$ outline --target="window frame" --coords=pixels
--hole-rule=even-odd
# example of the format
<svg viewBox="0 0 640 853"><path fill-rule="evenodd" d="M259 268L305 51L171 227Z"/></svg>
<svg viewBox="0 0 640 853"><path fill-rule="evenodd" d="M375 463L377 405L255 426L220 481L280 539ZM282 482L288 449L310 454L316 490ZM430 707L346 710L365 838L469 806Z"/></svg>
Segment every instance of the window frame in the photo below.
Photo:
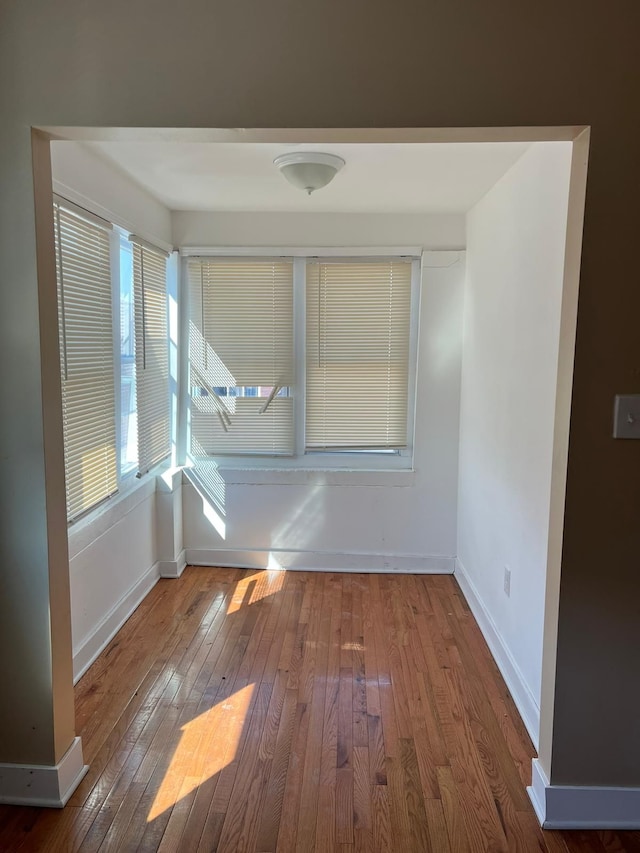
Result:
<svg viewBox="0 0 640 853"><path fill-rule="evenodd" d="M205 351L211 346L211 331L204 333L205 319L207 326L216 324L215 308L205 311L204 304L209 301L209 283L205 291L202 284L202 272L208 279L217 266L216 260L221 261L220 268L247 265L247 283L250 287L256 284L251 271L252 267L272 266L274 270L280 266L280 270L275 279L280 281L281 292L272 306L263 306L269 319L269 310L273 310L271 316L283 321L286 328L281 330L291 345L280 351L281 344L274 345L273 326L263 324L262 315L258 315L260 328L268 329L267 352L267 365L269 361L269 351L275 358L274 346L278 353L277 359L282 362L279 366L284 369L289 380L284 387L293 388L295 383L295 377L291 374L295 371L293 333L293 260L290 256L268 254L263 251L259 256L253 255L188 255L182 268L183 280L181 308L187 328L184 339L183 358L187 362L185 395L189 428L186 438L188 458L194 460L207 460L218 457L213 455L193 455L192 450L194 436L190 426L195 421L194 414L200 407L194 404L197 395L193 395L193 389L199 386L206 391L205 398L218 387L213 379L207 380L202 372L202 368L192 361L192 331L201 323L206 344ZM244 354L252 354L254 359L258 358L264 343L262 335L258 333L258 344L255 348L245 326L241 324L236 328L237 336L232 343L223 335L218 347L227 354L221 357L217 351L214 356L223 364L223 358L229 358L230 363L223 365L237 377L235 387L256 387L256 384L273 388L277 383L277 374L271 375L269 368L257 384L256 379L260 371L254 364L249 374L245 373L246 365L234 361L241 351L234 352L239 338L243 346L248 347ZM265 447L268 442L269 430L265 431L263 449L239 450L218 453L219 457L225 459L234 458L250 459L263 457L267 459L287 459L295 454L295 437L293 430L295 397L291 394L283 395L292 402L281 410L288 429L280 433L274 429L270 435L277 440L284 438L279 449ZM233 310L236 303L234 293L230 300L225 297L232 293L222 286L222 301L218 303L221 311ZM239 400L248 399L256 400L256 411L264 405L265 409L270 407L271 397L258 398L247 395L237 395ZM249 318L245 318L250 324L255 322L256 318L251 316L255 304L249 310ZM288 305L283 313L276 305L284 300ZM197 382L193 382L192 371L202 374ZM197 302L193 306L190 301L194 296L194 288L201 293L195 296ZM242 425L239 430L240 443L244 444ZM271 412L281 405L281 400L276 400ZM221 395L220 400L228 399L231 395ZM240 308L238 312L241 318L245 312ZM230 280L235 280L235 272L230 276ZM256 296L257 304L261 303L260 297ZM210 264L211 268L205 270L204 266ZM231 411L231 421L235 417ZM291 313L287 310L290 303ZM200 312L200 321L196 318ZM248 381L243 385L243 379ZM260 433L259 427L255 432ZM200 262L202 266L198 272ZM217 301L214 295L213 302ZM230 432L233 436L233 428Z"/></svg>
<svg viewBox="0 0 640 853"><path fill-rule="evenodd" d="M417 247L246 247L180 247L180 310L184 319L183 329L188 328L189 306L187 263L192 258L235 257L285 257L293 260L293 383L291 387L294 401L294 450L292 456L256 454L214 455L207 457L193 457L190 452L190 395L188 382L183 382L180 397L184 435L181 445L184 450L179 463L186 466L213 464L228 470L261 470L366 471L412 471L413 463L417 386L417 373L423 248ZM306 449L306 266L308 260L332 259L354 261L389 260L409 257L412 263L411 280L406 447L399 450L349 450L339 451ZM189 348L186 344L182 349L184 364L181 375L188 375Z"/></svg>
<svg viewBox="0 0 640 853"><path fill-rule="evenodd" d="M170 253L134 233L129 233L124 237L131 247L132 259L132 295L134 302L133 312L134 326L134 360L136 372L136 455L135 478L139 480L151 471L162 470L167 467L173 455L173 443L174 428L172 420L171 391L171 370L170 359L171 337L170 321L169 264ZM142 442L146 452L141 453L140 442L141 428L140 413L138 407L141 392L149 378L145 374L145 369L140 370L138 354L136 350L138 343L138 330L142 332L143 353L147 344L147 331L144 308L140 319L136 311L138 300L136 289L136 247L142 253L147 252L163 259L164 268L164 306L166 325L165 343L166 347L166 410L168 437L168 445L163 451L163 458L147 461L152 443ZM146 280L144 274L142 260L140 274L140 286L144 297ZM151 309L148 316L153 317ZM151 291L153 281L151 276ZM136 324L138 319L140 327Z"/></svg>
<svg viewBox="0 0 640 853"><path fill-rule="evenodd" d="M111 234L111 259L112 303L113 309L112 318L114 349L114 386L116 397L116 430L117 474L118 492L127 491L136 481L138 451L136 442L136 462L125 471L122 462L122 397L121 314L121 248L123 240L129 243L127 231L114 224Z"/></svg>
<svg viewBox="0 0 640 853"><path fill-rule="evenodd" d="M108 229L110 274L113 385L115 401L115 450L116 488L114 492L67 521L68 531L80 531L107 512L112 505L139 488L142 483L170 468L172 464L171 456L157 464L146 474L139 476L138 471L139 454L137 453L136 464L124 471L121 458L122 446L122 408L121 393L122 379L120 342L121 324L120 302L121 292L121 242L125 241L133 246L131 238L133 229L123 224L108 211L100 209L97 213L82 199L76 200L76 194L65 187L57 187L54 181L53 201L88 221L103 221L109 225ZM168 323L167 334L168 346L172 344L169 318L170 304L170 265L168 261L166 272L167 319ZM148 244L155 250L167 253L170 258L174 248L152 242ZM170 431L173 439L175 432L175 419L173 407L170 407ZM170 401L172 377L169 370L168 396Z"/></svg>

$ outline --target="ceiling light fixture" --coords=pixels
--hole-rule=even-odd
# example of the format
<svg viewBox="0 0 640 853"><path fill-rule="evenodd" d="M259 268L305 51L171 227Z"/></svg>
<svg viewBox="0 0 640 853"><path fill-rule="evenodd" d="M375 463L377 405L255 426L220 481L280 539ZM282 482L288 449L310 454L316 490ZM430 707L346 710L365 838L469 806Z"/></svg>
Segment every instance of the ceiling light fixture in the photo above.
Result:
<svg viewBox="0 0 640 853"><path fill-rule="evenodd" d="M332 154L311 152L298 152L279 156L273 162L280 170L286 179L294 186L304 190L309 194L327 185L345 164L343 159Z"/></svg>

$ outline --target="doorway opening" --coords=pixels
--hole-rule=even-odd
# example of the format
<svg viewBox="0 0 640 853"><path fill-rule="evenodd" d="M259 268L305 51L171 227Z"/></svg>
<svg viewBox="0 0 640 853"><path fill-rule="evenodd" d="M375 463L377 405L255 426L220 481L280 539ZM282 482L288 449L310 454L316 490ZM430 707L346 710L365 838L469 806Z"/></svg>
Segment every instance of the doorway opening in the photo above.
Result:
<svg viewBox="0 0 640 853"><path fill-rule="evenodd" d="M39 148L35 174L40 245L52 247L52 193L165 250L179 249L185 256L318 252L359 256L409 249L422 255L413 409L410 417L413 441L410 465L395 469L380 458L368 464L319 464L307 455L301 465L202 465L197 479L171 486L175 535L164 562L197 561L253 566L455 572L539 751L543 767L550 762L557 617L575 331L589 132L587 128L395 129L209 129L39 128L51 145ZM94 602L72 614L77 676L110 637L97 631L118 604L150 567L129 567L124 553L122 588L98 591L99 573L73 572L74 602ZM329 187L308 197L285 183L272 162L279 153L319 150L344 158L346 165ZM189 454L187 319L176 296L174 460L182 463ZM129 522L142 551L150 552L148 529L132 511L143 505L123 496L121 502L101 509L99 528ZM87 560L93 517L70 529L70 563ZM55 293L55 266L50 262L42 271L41 292ZM54 359L59 350L54 329L43 333ZM176 295L183 288L179 263L175 263Z"/></svg>

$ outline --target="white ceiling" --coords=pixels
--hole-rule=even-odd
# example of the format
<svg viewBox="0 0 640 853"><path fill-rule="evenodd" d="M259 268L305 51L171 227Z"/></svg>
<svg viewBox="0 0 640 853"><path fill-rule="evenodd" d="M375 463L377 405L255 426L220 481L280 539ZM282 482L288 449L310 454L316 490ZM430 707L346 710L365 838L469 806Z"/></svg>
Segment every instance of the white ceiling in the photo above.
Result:
<svg viewBox="0 0 640 853"><path fill-rule="evenodd" d="M432 143L311 144L162 142L84 142L86 146L115 165L172 210L231 211L460 213L469 210L527 150L529 143L504 142ZM273 164L273 159L284 152L306 150L333 153L342 157L347 163L331 184L310 196L290 185Z"/></svg>

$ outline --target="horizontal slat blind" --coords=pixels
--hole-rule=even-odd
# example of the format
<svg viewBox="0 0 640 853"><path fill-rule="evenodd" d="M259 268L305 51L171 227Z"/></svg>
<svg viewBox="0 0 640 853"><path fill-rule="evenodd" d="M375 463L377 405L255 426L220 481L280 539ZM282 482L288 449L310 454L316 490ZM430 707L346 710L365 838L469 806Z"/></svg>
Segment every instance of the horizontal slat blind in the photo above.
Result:
<svg viewBox="0 0 640 853"><path fill-rule="evenodd" d="M137 243L132 236L135 310L135 345L139 472L144 473L170 455L169 351L168 345L166 254Z"/></svg>
<svg viewBox="0 0 640 853"><path fill-rule="evenodd" d="M212 402L213 397L196 397L192 398L191 421L191 447L194 458L212 455L261 453L266 454L287 455L292 453L293 398L275 398L263 414L259 411L266 402L264 398L226 398L223 403L230 415L230 423L225 430L218 415L218 407Z"/></svg>
<svg viewBox="0 0 640 853"><path fill-rule="evenodd" d="M68 520L76 518L117 490L114 370L110 252L109 233L107 229L87 220L56 203L54 207L56 257L62 378L62 393L67 509Z"/></svg>
<svg viewBox="0 0 640 853"><path fill-rule="evenodd" d="M411 290L411 262L399 259L344 262L308 262L306 277L306 446L310 449L396 449L406 446L407 427L408 369Z"/></svg>
<svg viewBox="0 0 640 853"><path fill-rule="evenodd" d="M189 335L191 410L191 451L194 456L240 453L247 454L291 454L293 450L293 405L290 397L275 397L268 404L268 393L275 387L289 387L293 381L293 263L287 259L213 258L209 259L191 259L188 264L190 295L190 331ZM258 397L238 396L219 389L257 388Z"/></svg>

